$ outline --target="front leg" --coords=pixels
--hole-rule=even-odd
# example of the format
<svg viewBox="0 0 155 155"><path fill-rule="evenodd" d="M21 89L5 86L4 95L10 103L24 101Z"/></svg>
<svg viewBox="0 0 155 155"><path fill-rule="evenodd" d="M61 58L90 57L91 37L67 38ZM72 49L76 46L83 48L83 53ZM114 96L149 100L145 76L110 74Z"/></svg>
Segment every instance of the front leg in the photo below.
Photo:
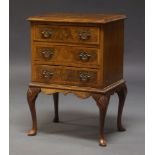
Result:
<svg viewBox="0 0 155 155"><path fill-rule="evenodd" d="M123 84L122 85L122 86L116 91L118 95L119 99L118 113L117 120L117 125L118 131L125 131L127 130L123 127L122 122L122 117L123 109L126 97L127 93L127 87L125 83Z"/></svg>
<svg viewBox="0 0 155 155"><path fill-rule="evenodd" d="M37 131L37 121L36 114L35 105L35 101L37 97L41 90L40 88L36 87L29 87L28 91L27 92L27 98L31 114L32 120L32 128L30 131L29 130L27 134L28 136L32 136L36 135Z"/></svg>
<svg viewBox="0 0 155 155"><path fill-rule="evenodd" d="M93 99L94 98L99 109L100 119L100 130L99 145L102 146L106 146L106 141L104 135L104 130L105 118L109 102L109 100L110 96L108 95L101 95L95 94L97 95L93 95Z"/></svg>

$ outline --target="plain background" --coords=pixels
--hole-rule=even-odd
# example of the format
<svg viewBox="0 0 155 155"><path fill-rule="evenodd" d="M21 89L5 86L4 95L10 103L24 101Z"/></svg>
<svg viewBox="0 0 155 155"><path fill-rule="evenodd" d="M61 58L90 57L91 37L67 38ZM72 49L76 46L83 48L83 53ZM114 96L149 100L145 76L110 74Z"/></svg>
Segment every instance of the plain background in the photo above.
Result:
<svg viewBox="0 0 155 155"><path fill-rule="evenodd" d="M121 155L144 155L144 128L145 124L144 119L144 93L145 89L144 84L144 76L145 72L144 67L145 66L144 62L145 56L144 52L145 36L145 0L129 0L123 1L113 0L109 1L95 0L78 0L74 1L68 0L11 0L10 3L10 154L13 155L30 154L35 155L50 154L98 154L105 153L108 155L116 154ZM123 120L126 127L128 129L127 132L120 133L116 132L116 112L117 104L115 104L116 100L116 96L112 97L110 106L108 110L106 122L106 134L108 145L106 148L101 148L97 146L98 130L98 110L93 100L90 98L86 100L81 100L73 95L64 96L60 94L60 114L61 124L56 124L52 123L53 109L53 103L52 96L46 96L42 94L39 96L36 104L37 108L39 131L38 136L34 137L27 137L24 132L31 127L31 120L29 110L27 105L26 96L27 87L30 80L30 39L29 24L26 20L27 17L34 15L50 13L48 12L74 12L107 13L121 13L126 14L128 18L125 23L125 45L124 68L124 77L128 85L128 94L125 107Z"/></svg>

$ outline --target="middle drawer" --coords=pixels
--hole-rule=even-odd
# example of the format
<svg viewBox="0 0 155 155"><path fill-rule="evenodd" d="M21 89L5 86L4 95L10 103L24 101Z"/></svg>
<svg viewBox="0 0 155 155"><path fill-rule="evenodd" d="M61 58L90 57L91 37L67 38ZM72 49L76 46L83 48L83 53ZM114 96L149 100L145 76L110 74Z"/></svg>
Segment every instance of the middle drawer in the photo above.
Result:
<svg viewBox="0 0 155 155"><path fill-rule="evenodd" d="M74 66L83 67L94 68L98 68L99 66L99 58L100 58L99 54L99 49L90 47L85 47L60 45L44 43L36 43L33 45L32 60L37 62L39 64L48 64L59 65Z"/></svg>

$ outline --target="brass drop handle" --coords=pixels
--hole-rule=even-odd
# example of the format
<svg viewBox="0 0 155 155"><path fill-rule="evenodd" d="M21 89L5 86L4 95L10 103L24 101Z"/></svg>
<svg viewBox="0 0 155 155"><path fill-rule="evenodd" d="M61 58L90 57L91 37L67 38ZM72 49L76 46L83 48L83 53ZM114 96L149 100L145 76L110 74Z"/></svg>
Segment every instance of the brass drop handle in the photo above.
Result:
<svg viewBox="0 0 155 155"><path fill-rule="evenodd" d="M91 57L91 55L84 51L81 51L79 55L81 61L82 60L84 62L85 62L89 61L90 57Z"/></svg>
<svg viewBox="0 0 155 155"><path fill-rule="evenodd" d="M54 74L53 72L46 70L42 70L42 77L45 79L51 79Z"/></svg>
<svg viewBox="0 0 155 155"><path fill-rule="evenodd" d="M41 32L43 38L50 38L52 36L53 32L50 30L45 30Z"/></svg>
<svg viewBox="0 0 155 155"><path fill-rule="evenodd" d="M85 72L80 72L80 80L83 82L87 82L91 77L91 75L89 73Z"/></svg>
<svg viewBox="0 0 155 155"><path fill-rule="evenodd" d="M89 31L81 31L78 33L79 39L85 41L83 40L88 40L89 39L91 35Z"/></svg>
<svg viewBox="0 0 155 155"><path fill-rule="evenodd" d="M51 59L54 54L54 49L47 49L49 48L41 50L42 57L45 59Z"/></svg>

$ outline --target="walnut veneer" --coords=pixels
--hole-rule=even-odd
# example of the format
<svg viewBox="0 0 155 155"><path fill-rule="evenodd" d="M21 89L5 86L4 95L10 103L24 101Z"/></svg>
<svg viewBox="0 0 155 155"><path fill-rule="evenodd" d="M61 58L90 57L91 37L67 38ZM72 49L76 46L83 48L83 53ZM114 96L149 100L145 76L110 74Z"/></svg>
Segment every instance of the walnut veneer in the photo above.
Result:
<svg viewBox="0 0 155 155"><path fill-rule="evenodd" d="M35 106L35 101L39 93L43 92L46 94L53 94L55 113L54 122L59 122L58 109L58 93L61 92L65 94L72 93L83 99L91 96L94 98L99 109L100 130L99 143L102 147L106 145L106 141L104 135L104 122L109 100L111 95L116 92L119 98L119 102L117 122L118 130L123 131L125 130L121 122L122 113L127 91L126 85L123 79L123 61L124 39L124 19L127 18L123 15L95 14L72 14L60 13L58 14L55 13L43 16L36 16L28 18L31 25L31 59L32 71L31 82L27 94L28 101L32 117L32 128L28 133L29 137L37 133L37 126Z"/></svg>

